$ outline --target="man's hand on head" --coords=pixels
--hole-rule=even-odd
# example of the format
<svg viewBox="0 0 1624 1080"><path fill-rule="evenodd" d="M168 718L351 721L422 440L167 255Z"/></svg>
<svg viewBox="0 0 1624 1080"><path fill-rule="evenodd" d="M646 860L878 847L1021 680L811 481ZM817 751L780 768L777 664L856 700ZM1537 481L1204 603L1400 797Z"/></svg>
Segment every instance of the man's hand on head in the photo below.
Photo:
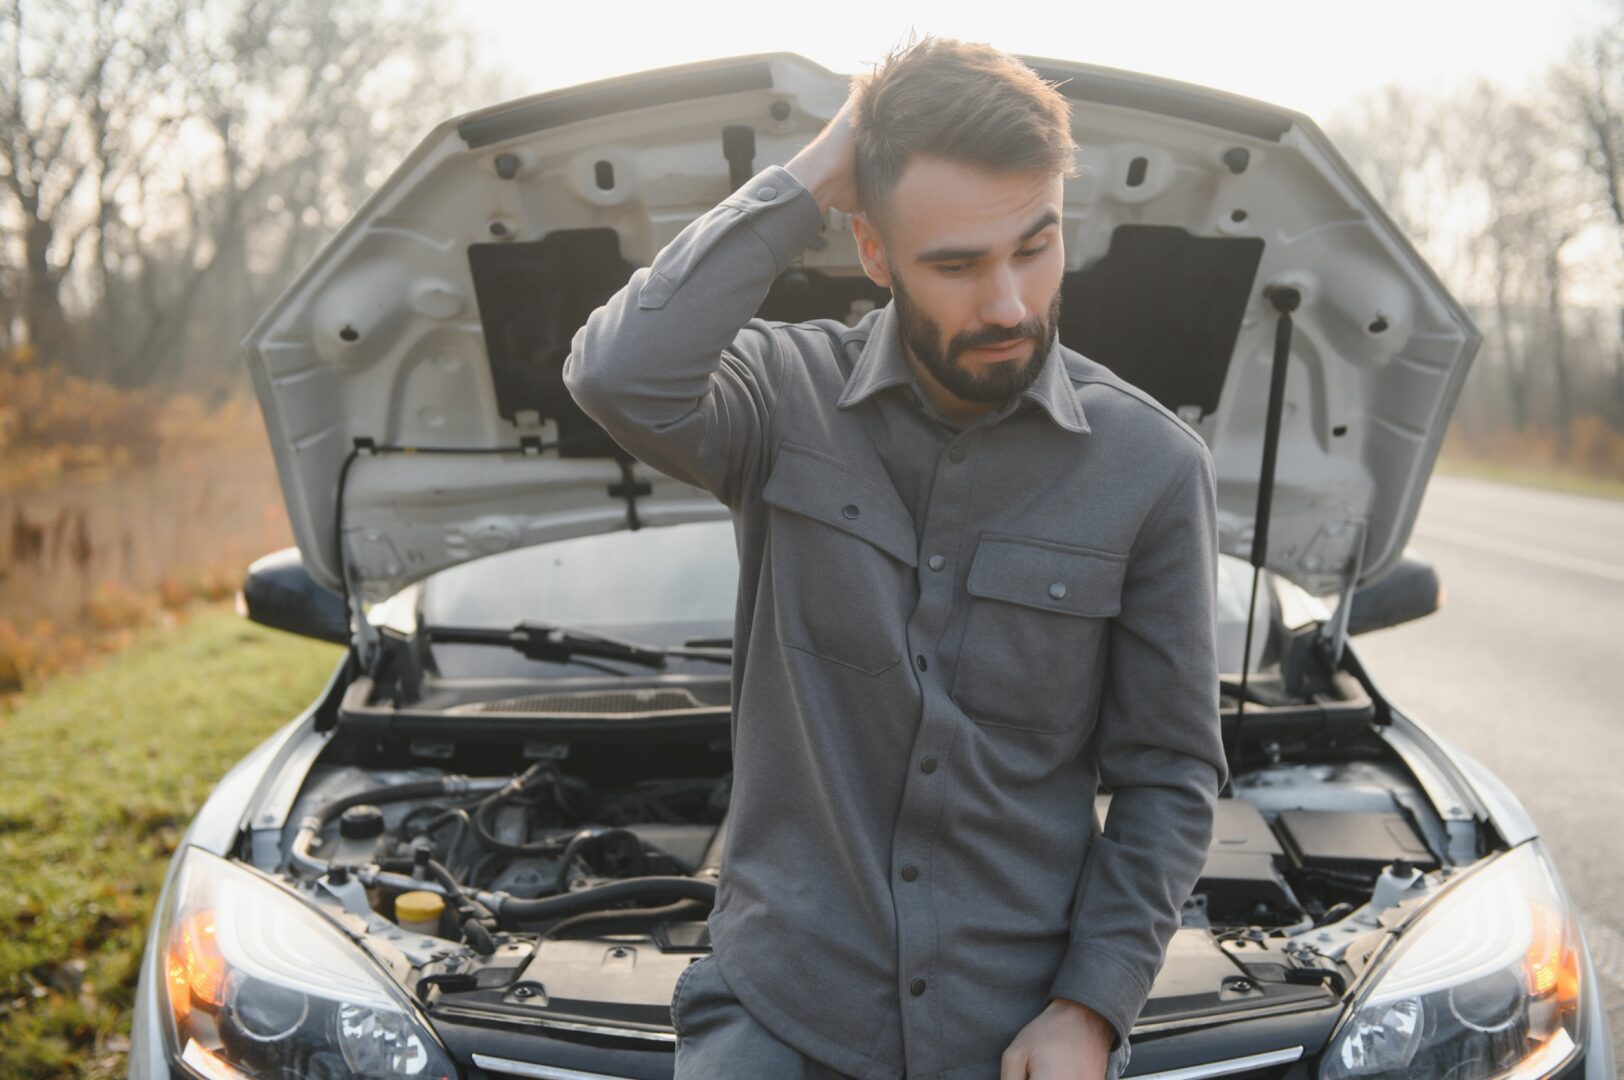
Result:
<svg viewBox="0 0 1624 1080"><path fill-rule="evenodd" d="M858 209L856 178L856 145L854 131L855 104L853 98L849 96L841 108L815 139L792 158L785 166L786 170L811 192L823 209L833 208L848 213L855 213Z"/></svg>
<svg viewBox="0 0 1624 1080"><path fill-rule="evenodd" d="M1063 998L1054 998L1044 1011L1026 1025L1006 1049L1001 1060L1000 1080L1103 1080L1115 1032L1105 1018L1085 1005Z"/></svg>

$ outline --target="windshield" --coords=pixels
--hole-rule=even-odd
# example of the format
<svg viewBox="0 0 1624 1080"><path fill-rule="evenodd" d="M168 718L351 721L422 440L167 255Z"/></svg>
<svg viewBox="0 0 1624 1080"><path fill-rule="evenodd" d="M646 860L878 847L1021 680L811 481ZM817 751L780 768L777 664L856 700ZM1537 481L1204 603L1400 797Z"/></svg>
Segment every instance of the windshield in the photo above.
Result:
<svg viewBox="0 0 1624 1080"><path fill-rule="evenodd" d="M494 555L439 572L426 581L422 601L423 621L430 624L505 628L527 620L572 627L678 627L680 632L693 632L692 624L724 624L721 634L731 633L738 568L732 522L717 520L594 535L547 543Z"/></svg>
<svg viewBox="0 0 1624 1080"><path fill-rule="evenodd" d="M439 572L424 582L421 621L432 625L507 628L528 620L569 627L615 630L654 644L673 644L704 638L728 637L732 632L738 565L732 522L715 520L571 538L493 555ZM1252 570L1244 560L1221 554L1217 592L1218 643L1222 671L1239 672ZM1271 636L1272 594L1266 575L1258 597L1258 622L1253 634L1252 667L1258 669Z"/></svg>

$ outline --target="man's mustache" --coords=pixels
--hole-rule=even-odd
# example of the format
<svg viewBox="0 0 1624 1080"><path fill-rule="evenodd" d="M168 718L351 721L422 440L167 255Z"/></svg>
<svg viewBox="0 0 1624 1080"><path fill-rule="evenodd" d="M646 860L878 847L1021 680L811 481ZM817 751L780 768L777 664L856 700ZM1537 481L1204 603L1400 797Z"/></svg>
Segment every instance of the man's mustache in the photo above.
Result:
<svg viewBox="0 0 1624 1080"><path fill-rule="evenodd" d="M1006 346L1024 340L1036 338L1044 331L1044 324L1038 319L1028 319L1018 326L1013 333L1005 328L996 328L956 335L951 346L951 352L955 354L969 348L992 347Z"/></svg>

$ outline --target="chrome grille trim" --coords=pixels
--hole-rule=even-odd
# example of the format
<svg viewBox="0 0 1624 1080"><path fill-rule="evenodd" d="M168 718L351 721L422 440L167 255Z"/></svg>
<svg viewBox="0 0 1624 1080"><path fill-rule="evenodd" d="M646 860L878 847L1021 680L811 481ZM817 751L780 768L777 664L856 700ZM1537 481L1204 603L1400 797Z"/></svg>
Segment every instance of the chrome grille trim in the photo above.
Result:
<svg viewBox="0 0 1624 1080"><path fill-rule="evenodd" d="M475 1065L488 1072L524 1078L528 1080L629 1080L627 1078L554 1066L543 1065L475 1053L472 1058Z"/></svg>
<svg viewBox="0 0 1624 1080"><path fill-rule="evenodd" d="M1124 1080L1200 1080L1204 1078L1225 1076L1256 1069L1288 1064L1302 1058L1303 1046L1289 1048L1154 1073L1133 1075ZM531 1080L626 1080L626 1078L553 1066L543 1065L475 1053L472 1057L475 1064L486 1071Z"/></svg>
<svg viewBox="0 0 1624 1080"><path fill-rule="evenodd" d="M662 1031L652 1027L635 1027L588 1023L564 1020L548 1016L504 1015L503 1020L529 1028L554 1029L653 1043L674 1047L677 1041L675 1031L668 1029ZM492 1018L488 1012L476 1009L443 1006L435 1009L435 1015L451 1018L465 1018L488 1023Z"/></svg>
<svg viewBox="0 0 1624 1080"><path fill-rule="evenodd" d="M1199 1080L1203 1078L1226 1076L1272 1066L1288 1064L1302 1057L1305 1048L1299 1046L1153 1073L1125 1075L1124 1080Z"/></svg>

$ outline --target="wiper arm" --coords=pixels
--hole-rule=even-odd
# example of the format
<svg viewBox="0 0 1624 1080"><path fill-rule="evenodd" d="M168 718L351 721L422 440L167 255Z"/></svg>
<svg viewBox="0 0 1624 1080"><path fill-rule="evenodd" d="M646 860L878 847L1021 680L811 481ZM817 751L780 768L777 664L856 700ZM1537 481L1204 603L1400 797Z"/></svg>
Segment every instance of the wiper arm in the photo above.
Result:
<svg viewBox="0 0 1624 1080"><path fill-rule="evenodd" d="M731 664L732 650L722 648L665 647L646 645L595 632L524 621L509 629L428 625L421 629L429 641L450 644L496 645L513 648L529 659L564 663L577 655L617 660L654 668L664 667L668 658L696 659Z"/></svg>

